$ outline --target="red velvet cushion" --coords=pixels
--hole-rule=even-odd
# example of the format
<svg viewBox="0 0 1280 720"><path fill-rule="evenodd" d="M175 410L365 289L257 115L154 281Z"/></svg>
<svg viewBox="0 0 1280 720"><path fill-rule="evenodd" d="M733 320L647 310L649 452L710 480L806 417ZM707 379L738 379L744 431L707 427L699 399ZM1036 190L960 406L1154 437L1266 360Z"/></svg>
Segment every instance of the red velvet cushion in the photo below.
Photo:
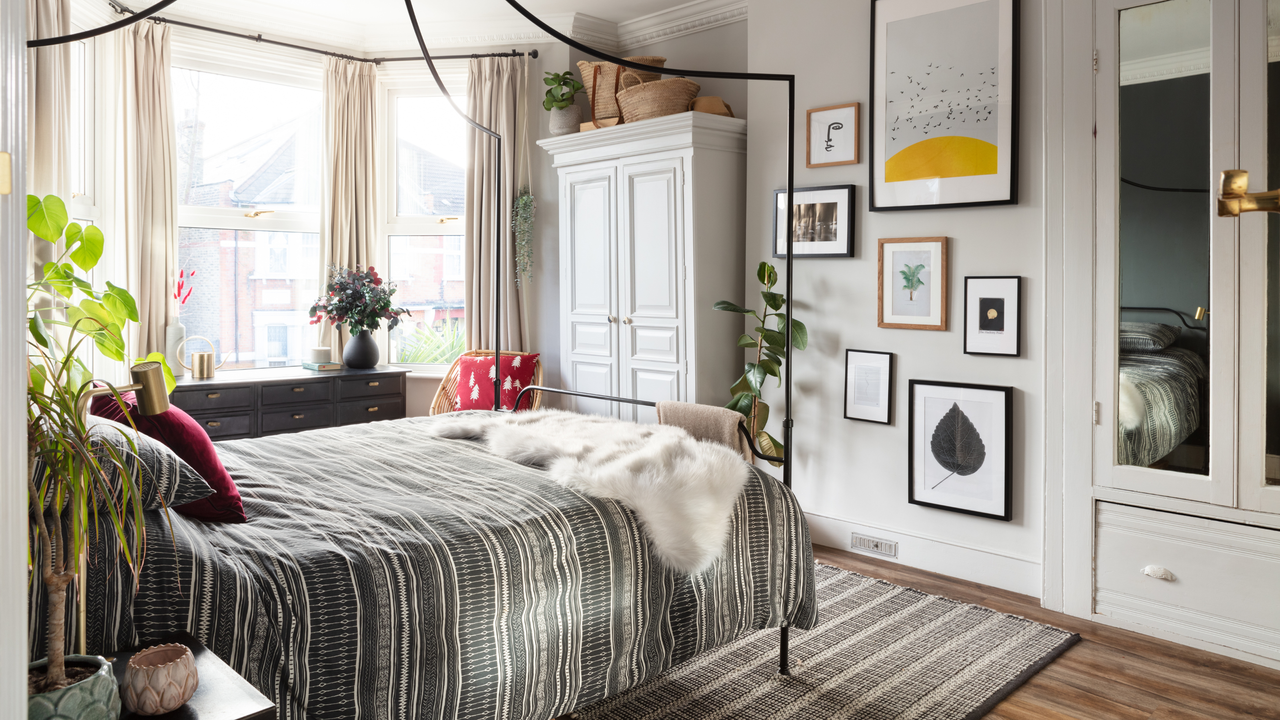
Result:
<svg viewBox="0 0 1280 720"><path fill-rule="evenodd" d="M215 493L206 498L174 507L176 511L189 517L213 522L242 523L247 521L238 489L221 462L211 440L198 423L180 408L173 406L166 412L153 416L145 416L137 412L134 392L121 394L137 429L145 435L160 441L200 474ZM112 395L94 397L91 406L91 414L125 424L129 423Z"/></svg>
<svg viewBox="0 0 1280 720"><path fill-rule="evenodd" d="M462 356L459 366L460 371L455 409L462 410L476 409L493 410L493 355L481 357ZM511 409L521 389L532 384L538 354L524 355L503 355L501 359L503 383L501 393L503 409ZM526 396L523 409L528 410L532 397Z"/></svg>

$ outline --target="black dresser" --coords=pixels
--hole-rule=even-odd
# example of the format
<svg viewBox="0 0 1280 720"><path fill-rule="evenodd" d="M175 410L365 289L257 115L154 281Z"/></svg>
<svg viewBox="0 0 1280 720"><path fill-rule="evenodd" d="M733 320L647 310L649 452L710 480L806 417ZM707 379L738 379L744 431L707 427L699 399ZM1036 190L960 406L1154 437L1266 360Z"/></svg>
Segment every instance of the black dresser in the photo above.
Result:
<svg viewBox="0 0 1280 720"><path fill-rule="evenodd" d="M179 379L169 401L196 419L213 440L221 440L254 437L326 427L341 426L406 417L406 376L409 370L388 366L379 366L372 369L347 369L319 372L296 367L221 371L213 379L195 380L188 376Z"/></svg>

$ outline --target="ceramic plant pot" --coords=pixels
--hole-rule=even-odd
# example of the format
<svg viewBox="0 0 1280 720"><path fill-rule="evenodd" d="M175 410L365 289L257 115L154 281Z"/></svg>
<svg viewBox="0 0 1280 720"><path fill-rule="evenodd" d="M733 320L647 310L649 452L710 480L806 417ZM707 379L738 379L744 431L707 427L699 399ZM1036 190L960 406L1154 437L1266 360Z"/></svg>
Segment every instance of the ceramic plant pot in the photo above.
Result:
<svg viewBox="0 0 1280 720"><path fill-rule="evenodd" d="M111 664L99 656L68 655L65 660L68 666L95 666L98 670L94 674L68 687L56 691L28 696L28 720L118 720L121 704ZM29 664L29 669L38 669L47 665L47 659Z"/></svg>
<svg viewBox="0 0 1280 720"><path fill-rule="evenodd" d="M121 686L125 707L136 714L146 716L163 714L175 710L190 700L198 687L199 681L194 657L189 648L180 644L164 644L145 649L133 655L127 666Z"/></svg>
<svg viewBox="0 0 1280 720"><path fill-rule="evenodd" d="M365 369L374 368L379 363L379 349L369 330L361 330L357 335L352 337L347 343L343 351L343 362L347 367L355 369Z"/></svg>
<svg viewBox="0 0 1280 720"><path fill-rule="evenodd" d="M550 112L550 135L556 136L580 132L580 126L582 121L580 108L575 104L564 108L553 108Z"/></svg>

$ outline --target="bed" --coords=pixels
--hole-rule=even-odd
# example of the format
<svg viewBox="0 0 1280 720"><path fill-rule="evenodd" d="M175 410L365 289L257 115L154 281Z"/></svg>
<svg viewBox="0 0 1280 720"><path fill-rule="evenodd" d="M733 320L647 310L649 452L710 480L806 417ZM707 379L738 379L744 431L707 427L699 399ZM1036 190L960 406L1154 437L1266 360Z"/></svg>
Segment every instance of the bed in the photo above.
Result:
<svg viewBox="0 0 1280 720"><path fill-rule="evenodd" d="M379 718L551 718L628 688L688 658L754 630L785 625L808 629L816 620L811 549L804 516L785 486L755 468L734 510L730 539L721 560L703 574L681 576L654 563L633 514L617 502L590 498L562 489L540 470L497 458L475 442L437 439L428 433L435 418L408 419L219 443L219 454L241 490L250 522L240 525L207 524L174 514L149 513L147 564L136 592L115 562L95 562L89 571L89 651L106 652L187 629L280 706L280 718L350 718L376 710ZM42 641L33 637L32 657L43 655Z"/></svg>
<svg viewBox="0 0 1280 720"><path fill-rule="evenodd" d="M1122 352L1119 357L1119 421L1117 425L1117 464L1149 467L1168 455L1199 427L1201 420L1201 385L1207 378L1207 366L1199 354L1185 348L1170 347L1156 352Z"/></svg>

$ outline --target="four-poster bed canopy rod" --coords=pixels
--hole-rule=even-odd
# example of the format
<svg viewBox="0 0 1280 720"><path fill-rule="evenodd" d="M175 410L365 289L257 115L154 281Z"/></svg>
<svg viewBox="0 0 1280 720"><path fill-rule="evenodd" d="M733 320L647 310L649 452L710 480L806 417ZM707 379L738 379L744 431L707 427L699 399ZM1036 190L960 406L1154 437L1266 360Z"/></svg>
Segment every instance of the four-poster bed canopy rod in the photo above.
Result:
<svg viewBox="0 0 1280 720"><path fill-rule="evenodd" d="M532 23L554 38L583 53L631 69L676 76L779 82L787 84L786 247L785 265L786 271L785 340L786 360L791 361L792 338L791 310L794 301L793 288L795 105L795 74L785 74L725 72L657 67L635 62L592 48L558 31L534 15L515 0L505 0L509 5ZM494 393L495 411L501 411L501 330L502 252L501 242L502 208L500 203L495 205L493 351L495 356ZM440 91L460 117L472 128L494 140L498 159L495 186L501 188L502 136L474 120L455 103L439 74L426 44L411 0L404 1L421 52ZM161 0L150 7L121 20L95 29L64 36L28 41L28 47L43 47L81 40L122 28L150 17L177 0ZM786 362L783 369L784 400L783 444L787 450L783 457L783 484L790 489L792 484L793 452L792 383L791 362ZM780 674L789 675L789 628L784 624L780 629ZM247 39L360 60L366 60L248 35L242 35ZM624 397L594 396L608 401L638 404L647 402ZM546 389L569 395L586 395L578 392ZM383 58L384 61L419 58ZM194 26L203 30L223 31ZM536 57L536 51L531 51L529 56ZM753 452L760 455L752 443Z"/></svg>

